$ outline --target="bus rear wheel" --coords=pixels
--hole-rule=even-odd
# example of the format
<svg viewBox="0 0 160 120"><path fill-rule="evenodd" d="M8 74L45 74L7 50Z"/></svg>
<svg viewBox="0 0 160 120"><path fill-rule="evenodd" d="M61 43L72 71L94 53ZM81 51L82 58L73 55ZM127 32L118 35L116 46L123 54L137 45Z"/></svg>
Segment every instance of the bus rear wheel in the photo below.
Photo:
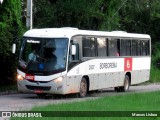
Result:
<svg viewBox="0 0 160 120"><path fill-rule="evenodd" d="M130 84L130 79L128 75L125 75L124 84L124 85L120 87L116 87L114 88L116 92L127 92L129 90Z"/></svg>
<svg viewBox="0 0 160 120"><path fill-rule="evenodd" d="M81 79L81 80L79 93L79 97L83 98L84 97L87 95L87 80L84 78Z"/></svg>
<svg viewBox="0 0 160 120"><path fill-rule="evenodd" d="M122 90L122 92L127 92L129 90L130 84L130 79L128 75L125 75L124 84L125 85L121 88Z"/></svg>

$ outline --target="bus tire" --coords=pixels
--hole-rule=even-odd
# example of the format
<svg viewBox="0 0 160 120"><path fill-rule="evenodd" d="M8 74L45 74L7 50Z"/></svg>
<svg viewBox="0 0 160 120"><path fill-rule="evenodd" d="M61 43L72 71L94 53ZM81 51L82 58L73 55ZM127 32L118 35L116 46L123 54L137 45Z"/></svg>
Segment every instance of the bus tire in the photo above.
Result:
<svg viewBox="0 0 160 120"><path fill-rule="evenodd" d="M79 97L83 98L84 97L87 95L87 80L83 77L81 80L79 93Z"/></svg>
<svg viewBox="0 0 160 120"><path fill-rule="evenodd" d="M128 75L125 75L124 84L124 85L121 89L122 92L127 92L129 90L130 84L130 79Z"/></svg>

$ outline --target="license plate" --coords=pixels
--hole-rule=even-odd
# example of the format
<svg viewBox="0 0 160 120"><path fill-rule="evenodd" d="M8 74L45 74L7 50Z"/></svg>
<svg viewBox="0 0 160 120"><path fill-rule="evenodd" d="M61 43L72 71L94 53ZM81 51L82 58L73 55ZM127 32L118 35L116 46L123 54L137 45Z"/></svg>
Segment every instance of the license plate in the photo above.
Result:
<svg viewBox="0 0 160 120"><path fill-rule="evenodd" d="M34 92L37 94L38 93L43 93L43 90L35 90Z"/></svg>

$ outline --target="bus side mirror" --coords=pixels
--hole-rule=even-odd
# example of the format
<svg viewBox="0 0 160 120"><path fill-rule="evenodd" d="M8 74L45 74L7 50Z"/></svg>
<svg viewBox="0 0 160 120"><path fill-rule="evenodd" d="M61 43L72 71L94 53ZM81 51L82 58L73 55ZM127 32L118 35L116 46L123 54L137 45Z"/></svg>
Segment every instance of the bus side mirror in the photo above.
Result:
<svg viewBox="0 0 160 120"><path fill-rule="evenodd" d="M72 45L72 55L76 55L76 45Z"/></svg>
<svg viewBox="0 0 160 120"><path fill-rule="evenodd" d="M16 44L13 44L12 47L12 53L15 54L16 50Z"/></svg>

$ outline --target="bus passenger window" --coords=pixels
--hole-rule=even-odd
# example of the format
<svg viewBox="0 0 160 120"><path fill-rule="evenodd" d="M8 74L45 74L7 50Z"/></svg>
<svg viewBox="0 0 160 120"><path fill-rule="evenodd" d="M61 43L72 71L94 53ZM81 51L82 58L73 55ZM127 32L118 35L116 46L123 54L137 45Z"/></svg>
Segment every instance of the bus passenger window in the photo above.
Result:
<svg viewBox="0 0 160 120"><path fill-rule="evenodd" d="M96 49L95 38L93 37L84 37L82 41L83 47L83 57L95 57L96 55L96 51L95 47Z"/></svg>
<svg viewBox="0 0 160 120"><path fill-rule="evenodd" d="M137 47L136 52L137 50L137 56L141 56L141 41L139 39L137 42Z"/></svg>
<svg viewBox="0 0 160 120"><path fill-rule="evenodd" d="M97 38L97 42L98 52L98 56L101 57L107 56L107 43L106 38Z"/></svg>
<svg viewBox="0 0 160 120"><path fill-rule="evenodd" d="M131 48L132 56L137 56L137 52L138 46L137 48L138 41L136 40L132 40L132 47Z"/></svg>
<svg viewBox="0 0 160 120"><path fill-rule="evenodd" d="M131 40L123 39L121 41L121 56L130 56L131 54Z"/></svg>
<svg viewBox="0 0 160 120"><path fill-rule="evenodd" d="M149 40L142 40L141 42L142 52L141 51L142 54L140 55L145 56L149 55Z"/></svg>
<svg viewBox="0 0 160 120"><path fill-rule="evenodd" d="M149 40L146 40L146 55L149 56L150 54L150 47Z"/></svg>
<svg viewBox="0 0 160 120"><path fill-rule="evenodd" d="M119 48L121 47L118 47L118 40L116 39L110 39L108 42L109 46L108 51L109 49L109 56L119 56Z"/></svg>
<svg viewBox="0 0 160 120"><path fill-rule="evenodd" d="M132 42L131 53L132 51L132 56L140 56L141 54L141 41L137 39L133 39Z"/></svg>

